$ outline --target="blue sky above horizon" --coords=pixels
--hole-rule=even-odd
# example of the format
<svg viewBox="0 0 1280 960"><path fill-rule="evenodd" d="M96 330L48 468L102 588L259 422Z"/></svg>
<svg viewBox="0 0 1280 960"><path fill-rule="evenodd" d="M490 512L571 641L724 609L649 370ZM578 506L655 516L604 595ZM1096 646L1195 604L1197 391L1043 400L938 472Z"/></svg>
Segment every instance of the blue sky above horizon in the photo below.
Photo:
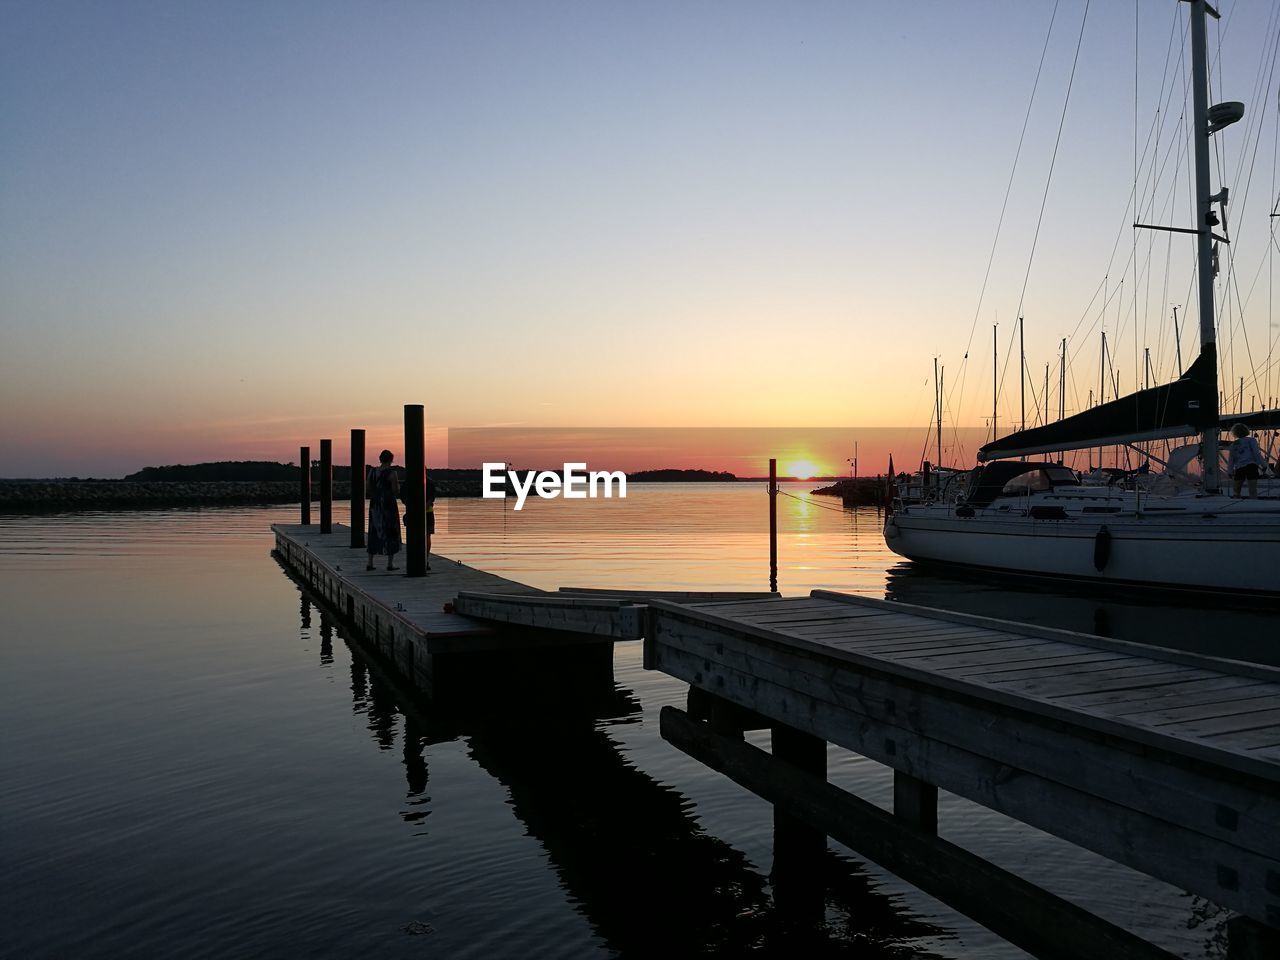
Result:
<svg viewBox="0 0 1280 960"><path fill-rule="evenodd" d="M778 426L792 424L926 427L936 355L956 385L1053 2L957 4L741 3L5 3L0 50L0 131L6 158L0 186L1 475L123 473L149 463L248 457L296 458L297 444L360 426L393 434L403 402L425 402L432 425ZM1145 287L1143 298L1119 294L1106 318L1120 342L1119 376L1132 387L1138 349L1151 345L1165 376L1174 370L1167 304L1188 302L1188 253L1159 243L1149 273L1124 271L1124 217L1134 172L1135 5L1092 3L1025 303L1029 363L1037 381L1074 327L1072 408L1096 381L1094 296L1122 232L1106 289ZM1007 351L1085 3L1061 0L987 294L947 418L978 427L990 409L990 323ZM1251 377L1271 353L1267 210L1274 201L1275 77L1248 117L1262 122L1255 159L1244 128L1225 144L1245 322L1232 348ZM1266 3L1238 0L1210 32L1224 98L1250 100L1275 43L1275 11ZM1139 128L1150 124L1173 31L1183 28L1185 4L1145 0L1138 5ZM1017 408L1017 372L1006 373L1001 419ZM1280 393L1272 370L1249 387Z"/></svg>

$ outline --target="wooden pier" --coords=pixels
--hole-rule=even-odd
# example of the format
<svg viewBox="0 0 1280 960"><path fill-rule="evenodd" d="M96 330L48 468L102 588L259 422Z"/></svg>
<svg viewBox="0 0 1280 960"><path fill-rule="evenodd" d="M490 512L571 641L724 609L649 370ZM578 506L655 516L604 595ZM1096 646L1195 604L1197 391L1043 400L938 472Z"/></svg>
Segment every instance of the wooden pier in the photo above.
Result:
<svg viewBox="0 0 1280 960"><path fill-rule="evenodd" d="M691 684L690 711L664 708L661 732L672 743L774 803L789 846L823 844L830 835L1040 956L1167 957L1167 953L937 837L937 790L950 791L1235 911L1231 957L1276 956L1280 920L1280 670L1143 645L816 590L809 598L695 602L654 599L616 614L615 633L644 637L645 665ZM895 770L895 811L892 815L826 783L825 743L835 743ZM543 601L462 594L457 608L509 623L536 621ZM742 742L743 729L771 728L772 754Z"/></svg>
<svg viewBox="0 0 1280 960"><path fill-rule="evenodd" d="M467 666L476 667L481 654L501 654L508 662L514 654L533 654L545 661L551 655L562 655L581 665L590 656L611 672L613 640L637 635L642 602L661 597L691 600L745 600L771 596L764 592L654 592L571 590L551 593L468 566L444 556L431 553L429 574L417 578L384 569L385 557L379 557L375 570L365 570L367 553L351 544L350 528L333 522L329 534L310 524L274 524L275 552L280 561L421 690L429 695L446 694L440 674ZM488 598L520 597L521 622L504 624L500 609L474 606L455 609L458 596L467 592ZM497 667L502 662L491 658L486 662Z"/></svg>
<svg viewBox="0 0 1280 960"><path fill-rule="evenodd" d="M364 557L337 526L329 536L305 526L274 527L280 558L428 693L440 688L439 659L470 651L609 649L615 640L644 640L645 665L690 684L689 709L663 708L662 736L775 805L775 875L823 851L830 836L1040 957L1165 957L1170 954L939 837L937 790L950 791L1231 910L1230 958L1280 957L1280 670L1114 640L823 591L787 600L773 595L657 594L640 591L541 591L432 555L430 575L415 580L362 569ZM894 769L894 811L884 811L826 782L826 744L831 742ZM744 742L744 729L771 729L770 752Z"/></svg>

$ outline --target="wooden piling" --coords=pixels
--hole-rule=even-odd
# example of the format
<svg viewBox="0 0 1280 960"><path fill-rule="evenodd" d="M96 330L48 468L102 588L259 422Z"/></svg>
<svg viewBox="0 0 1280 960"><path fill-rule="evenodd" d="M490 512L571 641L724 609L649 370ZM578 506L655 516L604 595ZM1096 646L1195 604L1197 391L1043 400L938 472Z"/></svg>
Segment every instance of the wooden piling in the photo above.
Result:
<svg viewBox="0 0 1280 960"><path fill-rule="evenodd" d="M407 577L420 577L426 575L427 565L425 495L425 450L424 407L420 404L405 404L404 409L404 424L406 480L402 488L402 495L405 505L406 558L405 563Z"/></svg>
<svg viewBox="0 0 1280 960"><path fill-rule="evenodd" d="M1264 960L1280 956L1280 930L1270 926L1265 926L1245 916L1235 915L1227 921L1227 960Z"/></svg>
<svg viewBox="0 0 1280 960"><path fill-rule="evenodd" d="M311 525L311 473L310 446L300 446L300 500L301 504L300 521L301 525Z"/></svg>
<svg viewBox="0 0 1280 960"><path fill-rule="evenodd" d="M366 501L365 481L366 469L365 430L354 428L350 430L350 525L351 529L350 542L351 549L363 549L366 545L365 535L366 521L365 513Z"/></svg>
<svg viewBox="0 0 1280 960"><path fill-rule="evenodd" d="M931 835L937 835L937 803L938 791L936 786L898 770L894 770L894 813L910 827Z"/></svg>
<svg viewBox="0 0 1280 960"><path fill-rule="evenodd" d="M771 730L772 754L775 759L822 780L826 780L826 743L820 738L783 724L774 723ZM822 854L826 848L826 834L804 821L775 806L774 816L775 830L775 856L813 858Z"/></svg>
<svg viewBox="0 0 1280 960"><path fill-rule="evenodd" d="M769 461L769 524L770 546L770 571L769 588L772 592L777 592L777 520L776 507L778 490L777 485L777 460L772 457Z"/></svg>
<svg viewBox="0 0 1280 960"><path fill-rule="evenodd" d="M775 900L781 908L798 919L803 918L816 922L821 918L825 902L822 866L827 847L827 834L808 819L783 805L774 805L774 854L772 874ZM826 781L826 743L822 739L783 724L774 723L771 730L772 755L779 767L787 766L819 781Z"/></svg>
<svg viewBox="0 0 1280 960"><path fill-rule="evenodd" d="M899 817L794 766L777 760L776 732L773 758L755 746L714 733L709 724L696 722L675 707L665 706L660 713L661 736L675 746L772 803L788 810L802 823L811 824L868 859L973 918L996 933L1040 957L1065 960L1088 955L1113 960L1174 960L1174 955L942 839L907 828ZM806 903L821 903L808 895Z"/></svg>
<svg viewBox="0 0 1280 960"><path fill-rule="evenodd" d="M332 467L332 439L321 439L320 444L320 532L325 535L332 532L333 472Z"/></svg>

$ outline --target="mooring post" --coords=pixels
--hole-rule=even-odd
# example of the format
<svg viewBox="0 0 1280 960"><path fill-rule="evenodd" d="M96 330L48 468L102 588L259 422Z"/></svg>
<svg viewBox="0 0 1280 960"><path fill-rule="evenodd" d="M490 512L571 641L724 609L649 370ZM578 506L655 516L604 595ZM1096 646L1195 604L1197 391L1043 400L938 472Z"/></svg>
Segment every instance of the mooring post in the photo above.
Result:
<svg viewBox="0 0 1280 960"><path fill-rule="evenodd" d="M350 432L350 545L352 549L360 549L365 547L365 496L365 475L366 471L365 430L353 428Z"/></svg>
<svg viewBox="0 0 1280 960"><path fill-rule="evenodd" d="M420 404L405 404L404 409L405 461L406 479L401 491L405 505L406 553L406 577L424 577L427 569L425 495L425 452L424 407Z"/></svg>
<svg viewBox="0 0 1280 960"><path fill-rule="evenodd" d="M777 488L777 460L772 457L769 461L769 522L770 544L770 571L769 590L777 592L777 525L776 506L778 489Z"/></svg>
<svg viewBox="0 0 1280 960"><path fill-rule="evenodd" d="M936 786L895 769L894 774L894 814L913 828L932 835L937 835L937 801L938 791Z"/></svg>
<svg viewBox="0 0 1280 960"><path fill-rule="evenodd" d="M1248 917L1237 915L1227 920L1227 960L1263 960L1280 956L1280 929L1264 925Z"/></svg>
<svg viewBox="0 0 1280 960"><path fill-rule="evenodd" d="M789 912L806 915L813 919L821 918L824 908L824 882L821 867L827 844L825 832L803 820L774 807L774 858L772 874L776 901ZM825 781L827 773L826 762L826 743L820 738L782 724L774 724L771 731L772 753L775 762L782 762Z"/></svg>
<svg viewBox="0 0 1280 960"><path fill-rule="evenodd" d="M310 446L300 446L300 497L301 505L300 524L305 525L311 525L311 473Z"/></svg>
<svg viewBox="0 0 1280 960"><path fill-rule="evenodd" d="M332 510L333 488L332 455L332 439L321 439L320 444L320 533L325 534L332 533Z"/></svg>

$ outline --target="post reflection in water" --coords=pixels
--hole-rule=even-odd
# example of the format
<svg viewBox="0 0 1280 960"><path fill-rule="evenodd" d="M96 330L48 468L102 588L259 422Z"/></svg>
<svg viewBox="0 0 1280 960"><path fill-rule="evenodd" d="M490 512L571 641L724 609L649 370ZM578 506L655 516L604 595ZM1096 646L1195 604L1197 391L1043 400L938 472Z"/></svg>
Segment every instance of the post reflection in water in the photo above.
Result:
<svg viewBox="0 0 1280 960"><path fill-rule="evenodd" d="M322 616L320 630L321 643L320 652L320 663L325 666L331 665L333 661L333 630L332 625L328 622L326 617Z"/></svg>
<svg viewBox="0 0 1280 960"><path fill-rule="evenodd" d="M536 697L540 686L553 689L556 696L537 698L536 707L512 699L506 687L501 702L486 702L483 688L445 705L424 699L384 660L351 637L321 606L321 629L335 632L350 651L352 710L366 715L368 732L379 750L390 750L400 736L407 789L403 820L420 825L430 815L429 760L431 745L463 739L469 757L506 789L511 810L546 853L568 900L612 950L626 956L687 955L705 952L874 958L934 956L921 948L921 938L946 939L947 933L914 917L894 899L882 893L856 860L828 851L802 886L809 899L803 908L774 893L774 882L742 852L703 829L693 800L635 766L607 730L612 723L640 721L642 708L634 692L612 682L607 695L588 690L579 698L551 677L527 676L528 691Z"/></svg>
<svg viewBox="0 0 1280 960"><path fill-rule="evenodd" d="M367 704L368 670L362 658L355 656L353 651L350 670L351 674L351 688L353 704L353 713L362 714L366 712Z"/></svg>

